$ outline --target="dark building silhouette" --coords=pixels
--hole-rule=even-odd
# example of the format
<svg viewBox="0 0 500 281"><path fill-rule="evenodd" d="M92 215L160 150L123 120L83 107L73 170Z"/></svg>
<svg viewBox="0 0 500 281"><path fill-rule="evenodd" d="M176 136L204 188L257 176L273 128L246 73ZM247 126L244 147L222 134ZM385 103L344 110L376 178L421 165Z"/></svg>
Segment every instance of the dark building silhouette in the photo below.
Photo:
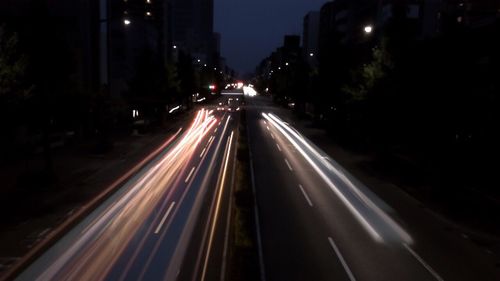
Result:
<svg viewBox="0 0 500 281"><path fill-rule="evenodd" d="M213 0L170 0L171 18L172 43L178 48L192 55L196 60L200 59L202 63L212 63L213 45Z"/></svg>
<svg viewBox="0 0 500 281"><path fill-rule="evenodd" d="M379 15L378 24L382 29L391 19L404 19L407 25L405 32L415 39L419 40L423 40L436 37L440 35L465 29L472 29L487 25L491 25L498 19L500 12L500 1L494 0L429 0L425 1L411 0L384 0L379 3Z"/></svg>
<svg viewBox="0 0 500 281"><path fill-rule="evenodd" d="M128 83L136 73L134 71L139 60L143 59L145 56L154 57L160 62L164 62L166 54L165 48L168 40L165 30L166 13L165 8L166 2L162 0L129 0L125 1L119 0L108 0L109 11L107 12L108 18L105 24L109 29L109 36L103 36L101 40L106 40L109 45L108 59L109 67L108 72L110 76L109 85L112 96L116 97L121 95L128 90Z"/></svg>
<svg viewBox="0 0 500 281"><path fill-rule="evenodd" d="M320 13L317 11L312 11L307 14L304 18L303 23L303 48L304 56L310 64L315 64L315 58L318 54L319 33L320 21Z"/></svg>

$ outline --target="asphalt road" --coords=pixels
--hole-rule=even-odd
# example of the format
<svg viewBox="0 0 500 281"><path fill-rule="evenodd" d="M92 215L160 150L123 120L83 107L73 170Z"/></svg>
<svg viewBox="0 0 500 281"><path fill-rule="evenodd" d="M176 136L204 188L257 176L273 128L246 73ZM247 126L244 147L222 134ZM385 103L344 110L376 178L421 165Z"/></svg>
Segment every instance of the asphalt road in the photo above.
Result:
<svg viewBox="0 0 500 281"><path fill-rule="evenodd" d="M265 98L256 98L248 101L247 118L257 205L259 216L259 229L264 278L268 281L281 280L485 280L500 280L498 269L485 258L483 254L467 240L445 233L441 222L428 212L422 210L415 201L401 191L388 191L377 195L352 176L333 160L282 119L283 111L276 108ZM387 198L394 206L384 203Z"/></svg>
<svg viewBox="0 0 500 281"><path fill-rule="evenodd" d="M423 211L415 200L398 190L373 191L360 182L284 120L288 120L285 112L271 105L269 100L259 97L247 100L246 110L253 185L255 190L258 216L259 255L262 259L262 280L500 280L498 271L471 242L445 232L441 221L427 211ZM239 112L218 111L209 107L199 111L193 123L165 142L160 153L117 191L18 276L17 280L223 280L226 264L229 204L234 172Z"/></svg>
<svg viewBox="0 0 500 281"><path fill-rule="evenodd" d="M199 280L219 280L224 261L229 196L234 174L234 161L237 139L237 126L239 122L239 112L216 111L209 107L199 111L191 125L179 130L175 136L166 141L159 154L118 190L18 276L16 280Z"/></svg>

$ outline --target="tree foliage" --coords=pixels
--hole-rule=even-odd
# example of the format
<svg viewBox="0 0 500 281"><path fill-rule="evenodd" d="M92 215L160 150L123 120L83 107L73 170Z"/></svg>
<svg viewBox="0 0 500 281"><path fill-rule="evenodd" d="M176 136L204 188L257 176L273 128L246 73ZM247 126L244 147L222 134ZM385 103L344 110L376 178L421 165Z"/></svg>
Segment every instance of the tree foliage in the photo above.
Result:
<svg viewBox="0 0 500 281"><path fill-rule="evenodd" d="M7 34L4 27L0 27L0 97L8 103L16 102L28 98L32 88L26 86L23 82L27 66L27 58L18 52L18 35L15 33L11 35Z"/></svg>
<svg viewBox="0 0 500 281"><path fill-rule="evenodd" d="M379 47L374 47L372 54L372 61L364 65L358 70L353 72L353 81L351 84L347 84L343 87L343 91L348 94L352 102L361 101L366 100L380 82L389 75L394 68L394 63L387 47L387 40L383 40Z"/></svg>

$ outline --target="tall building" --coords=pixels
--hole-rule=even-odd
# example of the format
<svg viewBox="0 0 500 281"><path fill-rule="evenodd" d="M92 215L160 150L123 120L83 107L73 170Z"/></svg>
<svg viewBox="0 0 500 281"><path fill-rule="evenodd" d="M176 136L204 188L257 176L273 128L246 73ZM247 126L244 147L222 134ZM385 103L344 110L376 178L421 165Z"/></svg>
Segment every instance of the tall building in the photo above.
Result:
<svg viewBox="0 0 500 281"><path fill-rule="evenodd" d="M312 11L307 14L304 18L303 25L303 54L306 59L311 65L315 64L317 54L318 54L319 33L320 13L317 11Z"/></svg>
<svg viewBox="0 0 500 281"><path fill-rule="evenodd" d="M319 36L319 26L320 14L317 10L309 13L304 17L303 28L303 46L305 54L313 54L313 55L317 53Z"/></svg>
<svg viewBox="0 0 500 281"><path fill-rule="evenodd" d="M407 25L407 32L415 39L423 40L436 37L442 34L465 29L473 29L492 24L500 17L500 1L496 0L428 0L424 1L414 0L384 0L380 2L380 9L379 26L383 27L386 23L395 18L404 18Z"/></svg>
<svg viewBox="0 0 500 281"><path fill-rule="evenodd" d="M157 61L163 62L165 54L164 49L167 41L166 34L164 30L166 17L164 8L167 3L163 0L100 0L103 2L108 2L106 6L102 6L101 9L109 9L102 14L107 18L103 21L108 34L101 35L101 41L106 40L101 45L104 50L108 54L102 55L103 61L106 56L107 61L102 63L102 65L108 65L109 83L102 83L110 86L110 91L113 96L119 96L128 90L128 83L136 73L135 71L137 63L146 56L158 58Z"/></svg>
<svg viewBox="0 0 500 281"><path fill-rule="evenodd" d="M171 0L171 19L172 43L178 48L190 54L196 59L200 59L204 63L209 63L213 64L211 57L213 52L213 0Z"/></svg>

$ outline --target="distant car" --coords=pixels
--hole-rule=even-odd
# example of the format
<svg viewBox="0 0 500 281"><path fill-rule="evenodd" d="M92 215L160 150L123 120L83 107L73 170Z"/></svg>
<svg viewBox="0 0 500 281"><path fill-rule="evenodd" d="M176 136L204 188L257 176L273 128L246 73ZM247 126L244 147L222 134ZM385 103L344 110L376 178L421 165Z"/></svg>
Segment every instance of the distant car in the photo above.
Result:
<svg viewBox="0 0 500 281"><path fill-rule="evenodd" d="M227 101L226 110L230 112L240 111L241 110L242 100L241 98L228 98Z"/></svg>
<svg viewBox="0 0 500 281"><path fill-rule="evenodd" d="M223 103L221 102L219 102L216 108L217 111L224 111L225 109L225 107Z"/></svg>

